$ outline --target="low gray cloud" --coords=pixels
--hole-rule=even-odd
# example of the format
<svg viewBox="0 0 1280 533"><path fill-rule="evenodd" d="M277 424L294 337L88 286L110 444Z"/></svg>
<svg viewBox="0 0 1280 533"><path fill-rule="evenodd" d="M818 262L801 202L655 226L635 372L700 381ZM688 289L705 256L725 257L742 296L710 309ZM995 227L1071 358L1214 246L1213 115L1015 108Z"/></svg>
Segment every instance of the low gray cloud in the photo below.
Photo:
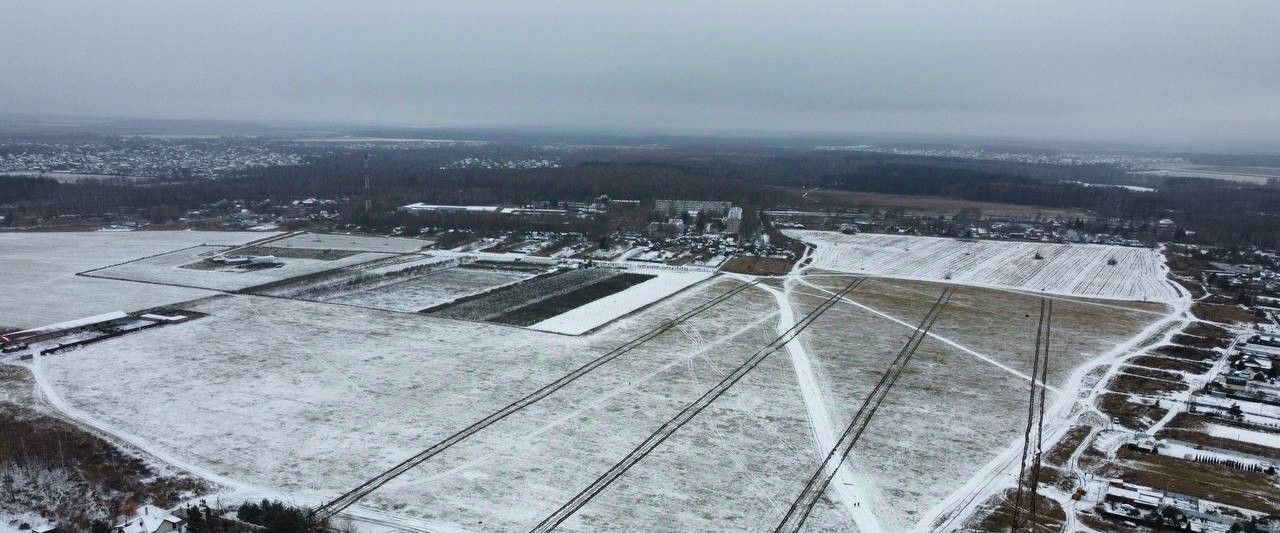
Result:
<svg viewBox="0 0 1280 533"><path fill-rule="evenodd" d="M84 114L133 117L329 120L425 126L521 126L683 131L895 132L1131 142L1280 142L1280 2L1131 0L939 2L865 1L597 1L311 2L7 2L0 21L0 104L5 112Z"/></svg>

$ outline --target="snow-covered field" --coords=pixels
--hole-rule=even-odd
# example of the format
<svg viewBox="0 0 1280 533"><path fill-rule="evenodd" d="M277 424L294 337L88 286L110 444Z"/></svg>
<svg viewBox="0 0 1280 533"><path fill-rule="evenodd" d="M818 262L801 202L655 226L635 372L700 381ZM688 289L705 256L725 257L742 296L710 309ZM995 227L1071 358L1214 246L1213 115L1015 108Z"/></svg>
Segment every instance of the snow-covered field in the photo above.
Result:
<svg viewBox="0 0 1280 533"><path fill-rule="evenodd" d="M451 267L390 284L360 290L337 293L321 300L333 302L404 312L415 312L469 295L530 278L534 274L516 271Z"/></svg>
<svg viewBox="0 0 1280 533"><path fill-rule="evenodd" d="M408 253L417 251L430 244L434 241L394 237L386 237L332 234L302 233L272 242L268 246L283 248L350 250L354 251L396 253Z"/></svg>
<svg viewBox="0 0 1280 533"><path fill-rule="evenodd" d="M630 272L654 275L655 277L617 293L599 299L529 326L532 329L574 335L580 335L643 307L649 305L710 277L712 272L660 270L633 268Z"/></svg>
<svg viewBox="0 0 1280 533"><path fill-rule="evenodd" d="M117 310L133 310L197 298L212 294L208 291L75 276L75 273L195 245L235 245L267 237L272 234L245 232L142 231L130 232L4 233L0 233L0 282L7 288L5 297L0 298L0 326L22 328L39 326Z"/></svg>
<svg viewBox="0 0 1280 533"><path fill-rule="evenodd" d="M35 359L34 372L50 405L72 418L227 487L222 499L274 497L311 505L322 503L594 358L741 283L738 276L666 269L655 278L534 325L576 335L293 299L227 294L187 304L207 316ZM863 251L892 276L912 277L903 258L924 247L967 265L968 284L1012 286L1026 293L962 285L807 524L813 530L877 533L916 529L1020 438L1039 295L1043 272L1021 273L1011 243L1043 247L1041 265L1085 264L1110 257L1087 247L1000 242L980 251L971 243L934 239L852 245L837 235L804 274L769 280L693 318L451 448L373 493L354 512L389 524L436 531L525 531L552 512L757 350L854 277L824 268ZM710 531L771 529L941 289L940 283L875 277L816 321L799 339L780 350L563 524L566 531ZM365 252L335 260L299 259L240 284L223 279L258 275L180 268L204 255L263 235L180 232L154 237L145 234L0 234L3 257L15 257L28 278L3 272L13 286L42 282L49 293L13 298L0 306L15 319L40 315L30 302L65 307L57 320L34 320L33 325L217 294L210 291L73 276L74 272L156 255L97 272L208 287L235 288L342 265L378 274L452 258L448 253ZM1104 300L1056 296L1051 386L1075 394L1068 382L1084 362L1114 350L1169 313L1164 303L1123 301L1123 285L1140 293L1151 273L1095 284L1057 286L1046 293L1107 292ZM335 296L332 301L404 311L533 275L455 267ZM1147 250L1100 248L1134 255L1119 257L1117 268L1164 268ZM1001 259L1014 262L1013 273L993 269ZM915 265L920 278L942 267ZM96 283L97 293L79 294L82 283ZM968 264L965 251L985 258ZM573 276L599 276L589 268Z"/></svg>
<svg viewBox="0 0 1280 533"><path fill-rule="evenodd" d="M1263 432L1216 424L1206 424L1205 431L1212 436L1276 448L1280 450L1280 434Z"/></svg>
<svg viewBox="0 0 1280 533"><path fill-rule="evenodd" d="M547 382L736 283L724 275L580 337L557 335L517 328L274 298L226 296L201 302L192 309L211 314L197 321L141 332L44 359L44 377L72 405L107 425L147 440L211 475L233 479L245 494L276 494L310 505L330 498ZM841 428L860 402L939 289L935 284L874 279L805 332L802 353L778 352L562 526L567 531L704 531L768 529L775 525L825 450L815 439L813 412L830 413L826 426ZM773 292L752 288L452 448L375 492L361 505L437 530L524 531L551 512L777 333L780 309ZM1026 351L1035 325L1025 323L1035 297L965 287L934 329L941 337L928 340L854 454L855 479L884 532L911 528L918 512L938 502L1013 439L1025 400ZM1060 381L1070 367L1125 338L1154 318L1152 310L1065 301L1058 311L1062 355L1050 377ZM815 275L814 286L796 285L786 296L797 318L847 279ZM821 503L809 524L822 530L853 531L850 507ZM801 364L811 365L812 377L800 382ZM823 410L807 403L809 396L825 402Z"/></svg>
<svg viewBox="0 0 1280 533"><path fill-rule="evenodd" d="M1020 436L1025 417L1028 381L1039 300L1036 296L961 286L945 310L851 456L853 464L875 477L869 487L886 531L906 531L915 526L923 512L969 481L978 465L985 464ZM813 326L821 332L802 336L836 427L843 429L917 321L924 315L943 287L939 284L877 279L850 295L850 301L831 310ZM1138 304L1131 311L1109 304L1060 300L1055 303L1053 358L1049 378L1051 386L1060 387L1075 367L1129 338L1157 317L1151 304ZM804 312L851 279L816 275L794 290L797 312ZM838 513L828 519L838 524Z"/></svg>
<svg viewBox="0 0 1280 533"><path fill-rule="evenodd" d="M360 253L332 260L296 258L281 258L282 267L242 271L212 270L185 267L199 262L229 248L202 246L179 250L158 256L150 257L94 271L87 274L94 277L176 285L226 291L237 290L253 286L340 267L352 266L391 256L383 253Z"/></svg>
<svg viewBox="0 0 1280 533"><path fill-rule="evenodd" d="M907 279L938 281L1066 295L1108 299L1164 302L1176 300L1179 295L1166 278L1166 271L1161 254L1153 249L1085 244L1064 244L986 240L970 241L944 238L878 234L846 234L835 232L800 230L784 230L785 235L816 245L813 265L821 269ZM1034 259L1038 252L1043 259Z"/></svg>

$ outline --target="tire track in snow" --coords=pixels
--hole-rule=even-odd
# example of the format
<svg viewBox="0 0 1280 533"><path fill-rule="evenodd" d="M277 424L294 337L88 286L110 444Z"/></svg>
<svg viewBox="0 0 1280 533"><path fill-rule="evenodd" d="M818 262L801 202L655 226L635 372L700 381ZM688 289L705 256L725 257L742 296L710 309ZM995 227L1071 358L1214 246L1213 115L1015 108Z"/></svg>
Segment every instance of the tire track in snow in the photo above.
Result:
<svg viewBox="0 0 1280 533"><path fill-rule="evenodd" d="M1031 377L996 360L990 356L976 351L951 339L929 331L928 336L996 367L1025 381L1032 381ZM843 301L850 304L910 329L915 329L915 325L864 304L848 297L843 297ZM799 278L801 282L807 286L828 294L835 294L831 291L816 285L803 278ZM1056 387L1045 385L1046 389L1056 394L1061 394Z"/></svg>
<svg viewBox="0 0 1280 533"><path fill-rule="evenodd" d="M806 408L815 445L814 456L820 459L836 444L837 436L834 423L801 336L785 346L788 352ZM881 533L898 529L887 529L882 517L887 517L888 513L876 512L880 506L873 503L879 501L870 476L856 468L851 460L842 462L836 472L835 481L827 488L834 491L834 498L852 518L857 529L863 533ZM795 280L802 280L804 256L784 280L782 291L763 284L757 286L773 294L781 312L777 328L780 333L792 327L795 322L795 313L788 296L793 290ZM806 249L805 257L810 252Z"/></svg>
<svg viewBox="0 0 1280 533"><path fill-rule="evenodd" d="M715 340L692 353L686 358L679 358L667 363L626 386L612 389L607 393L598 397L593 401L575 410L558 417L519 438L504 449L515 449L521 446L530 444L533 440L563 424L599 407L608 401L622 394L636 389L641 385L649 382L666 371L691 360L748 332L775 317L777 312L762 317L729 334ZM410 486L431 482L451 476L471 467L496 460L494 454L487 454L436 474L425 477L421 480L408 484Z"/></svg>

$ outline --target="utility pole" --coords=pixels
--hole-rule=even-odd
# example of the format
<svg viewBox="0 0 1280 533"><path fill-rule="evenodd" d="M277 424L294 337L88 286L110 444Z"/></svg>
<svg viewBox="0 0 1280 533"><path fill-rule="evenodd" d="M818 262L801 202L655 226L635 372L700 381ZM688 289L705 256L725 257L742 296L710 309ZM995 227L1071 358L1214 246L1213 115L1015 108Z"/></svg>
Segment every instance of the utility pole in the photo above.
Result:
<svg viewBox="0 0 1280 533"><path fill-rule="evenodd" d="M369 164L370 154L366 152L363 158L364 197L365 195L364 206L366 217L370 216L371 212L371 176L369 170Z"/></svg>

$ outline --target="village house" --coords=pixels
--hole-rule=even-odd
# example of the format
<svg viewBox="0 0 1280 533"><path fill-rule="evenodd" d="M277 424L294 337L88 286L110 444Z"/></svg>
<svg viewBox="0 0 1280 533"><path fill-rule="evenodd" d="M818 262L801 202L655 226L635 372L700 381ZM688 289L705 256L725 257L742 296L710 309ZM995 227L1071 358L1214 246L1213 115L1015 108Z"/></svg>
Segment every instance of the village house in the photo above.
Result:
<svg viewBox="0 0 1280 533"><path fill-rule="evenodd" d="M186 529L184 520L175 516L164 509L151 505L144 505L139 508L130 519L113 527L111 533L185 533Z"/></svg>

